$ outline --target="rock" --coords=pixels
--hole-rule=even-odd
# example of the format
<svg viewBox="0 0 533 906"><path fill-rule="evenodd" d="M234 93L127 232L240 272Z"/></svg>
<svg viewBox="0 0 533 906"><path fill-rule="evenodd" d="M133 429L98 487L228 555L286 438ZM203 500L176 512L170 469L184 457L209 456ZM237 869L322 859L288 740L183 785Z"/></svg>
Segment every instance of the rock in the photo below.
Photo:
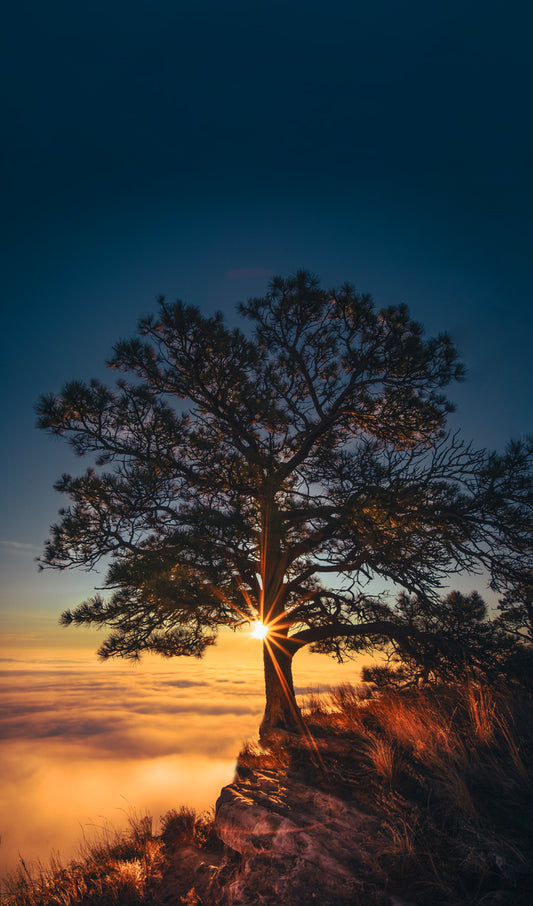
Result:
<svg viewBox="0 0 533 906"><path fill-rule="evenodd" d="M379 884L382 876L376 844L380 831L380 820L363 809L354 792L350 753L343 742L335 739L313 741L312 752L302 738L292 742L284 737L284 746L293 745L290 770L286 768L280 753L287 750L266 749L255 759L239 761L234 782L223 789L217 802L212 838L216 850L190 848L177 855L174 893L179 895L172 903L224 906L307 906L314 903L329 906L414 906L386 893ZM277 760L278 767L261 767ZM369 879L372 896L368 899Z"/></svg>
<svg viewBox="0 0 533 906"><path fill-rule="evenodd" d="M255 771L223 789L216 806L215 832L228 848L241 856L240 869L226 890L228 906L268 903L300 904L317 901L322 905L352 903L360 886L355 866L368 867L371 859L364 845L375 834L376 820L363 813L356 805L324 791L271 771Z"/></svg>

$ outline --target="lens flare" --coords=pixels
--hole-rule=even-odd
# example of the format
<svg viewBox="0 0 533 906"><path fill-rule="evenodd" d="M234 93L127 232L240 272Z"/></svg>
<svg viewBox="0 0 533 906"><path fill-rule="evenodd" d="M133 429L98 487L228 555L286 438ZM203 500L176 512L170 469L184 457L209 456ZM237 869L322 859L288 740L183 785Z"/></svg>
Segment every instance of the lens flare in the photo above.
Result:
<svg viewBox="0 0 533 906"><path fill-rule="evenodd" d="M260 621L255 621L252 626L252 637L259 639L264 639L268 632L268 627Z"/></svg>

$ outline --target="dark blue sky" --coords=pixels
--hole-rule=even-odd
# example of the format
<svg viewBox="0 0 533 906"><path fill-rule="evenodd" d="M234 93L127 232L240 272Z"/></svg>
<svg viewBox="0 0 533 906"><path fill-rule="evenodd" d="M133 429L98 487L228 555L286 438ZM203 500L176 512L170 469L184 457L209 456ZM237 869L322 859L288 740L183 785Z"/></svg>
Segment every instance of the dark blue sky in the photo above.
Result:
<svg viewBox="0 0 533 906"><path fill-rule="evenodd" d="M3 91L2 362L2 524L0 528L4 606L23 613L44 608L53 615L94 584L87 577L37 576L32 561L62 500L50 489L62 470L75 468L65 447L34 430L33 404L41 392L59 390L64 380L103 375L102 365L116 339L133 333L138 316L152 310L158 294L232 312L234 302L265 290L269 275L308 266L329 285L349 280L374 295L378 305L405 302L430 333L448 328L456 339L469 371L466 383L449 394L460 404L454 421L480 444L498 447L533 428L530 382L532 200L531 39L533 16L526 2L352 2L306 0L100 2L21 1L4 14L1 58Z"/></svg>

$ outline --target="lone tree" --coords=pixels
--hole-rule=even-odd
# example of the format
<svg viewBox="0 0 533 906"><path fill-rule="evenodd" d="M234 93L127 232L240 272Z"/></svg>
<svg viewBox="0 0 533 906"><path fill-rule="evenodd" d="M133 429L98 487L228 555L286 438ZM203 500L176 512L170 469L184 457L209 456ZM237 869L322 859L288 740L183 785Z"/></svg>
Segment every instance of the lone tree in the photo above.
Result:
<svg viewBox="0 0 533 906"><path fill-rule="evenodd" d="M367 594L369 581L379 577L415 596L421 608L438 608L440 582L454 572L505 563L506 576L526 557L531 510L530 449L516 443L504 457L477 451L444 431L451 407L441 389L464 374L448 335L426 340L404 305L375 310L371 298L348 285L325 291L311 274L303 271L288 279L275 278L264 298L254 298L237 309L252 327L246 332L225 327L221 313L206 318L194 307L160 301L159 314L139 321L139 337L116 345L109 367L132 376L110 389L98 382L67 384L60 395L42 397L38 405L39 426L56 435L65 435L78 455L94 454L96 465L79 478L64 474L55 487L73 501L52 529L40 566L90 569L107 557L107 600L98 595L62 615L62 623L106 625L111 631L98 654L136 659L141 652L200 656L222 626L235 627L255 621L263 628L266 707L262 728L298 728L300 719L293 688L291 658L304 645L342 657L395 639L405 647L424 640L418 624L379 595Z"/></svg>

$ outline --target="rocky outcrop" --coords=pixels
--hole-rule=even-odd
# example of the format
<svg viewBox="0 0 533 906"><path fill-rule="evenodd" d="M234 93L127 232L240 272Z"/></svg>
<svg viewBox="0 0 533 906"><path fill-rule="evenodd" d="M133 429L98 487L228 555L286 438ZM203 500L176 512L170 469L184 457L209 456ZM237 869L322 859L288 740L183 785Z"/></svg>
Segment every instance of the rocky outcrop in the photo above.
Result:
<svg viewBox="0 0 533 906"><path fill-rule="evenodd" d="M265 768L250 765L245 756L240 757L234 782L223 789L217 802L211 844L195 851L190 847L181 850L174 865L174 896L179 889L181 896L176 902L214 906L307 906L314 903L324 906L367 906L371 903L393 906L405 906L401 900L379 891L369 901L367 884L363 890L364 879L379 876L375 842L379 834L379 820L365 811L352 794L346 766L351 756L331 740L314 740L311 753L303 740L287 735L272 751L265 750L256 757L258 764L276 762L275 749L282 753L293 743L298 749L306 748L301 758L302 770L287 769L282 763Z"/></svg>
<svg viewBox="0 0 533 906"><path fill-rule="evenodd" d="M163 836L167 870L162 869L164 897L156 901L167 906L302 906L409 906L464 906L530 906L533 877L532 786L526 765L533 763L533 728L530 699L501 698L500 711L473 710L472 702L486 701L476 688L463 705L464 688L362 698L342 688L331 711L311 707L301 735L282 732L245 747L238 759L235 781L221 791L213 822L186 812L165 823ZM479 714L491 714L492 725L479 723Z"/></svg>
<svg viewBox="0 0 533 906"><path fill-rule="evenodd" d="M278 775L273 771L258 771L246 779L237 781L223 790L217 803L215 825L217 835L229 849L241 856L241 864L225 890L228 906L282 902L286 904L318 903L324 904L354 903L359 885L355 866L369 864L363 841L375 832L375 820L362 812L354 805L342 801L339 797Z"/></svg>

